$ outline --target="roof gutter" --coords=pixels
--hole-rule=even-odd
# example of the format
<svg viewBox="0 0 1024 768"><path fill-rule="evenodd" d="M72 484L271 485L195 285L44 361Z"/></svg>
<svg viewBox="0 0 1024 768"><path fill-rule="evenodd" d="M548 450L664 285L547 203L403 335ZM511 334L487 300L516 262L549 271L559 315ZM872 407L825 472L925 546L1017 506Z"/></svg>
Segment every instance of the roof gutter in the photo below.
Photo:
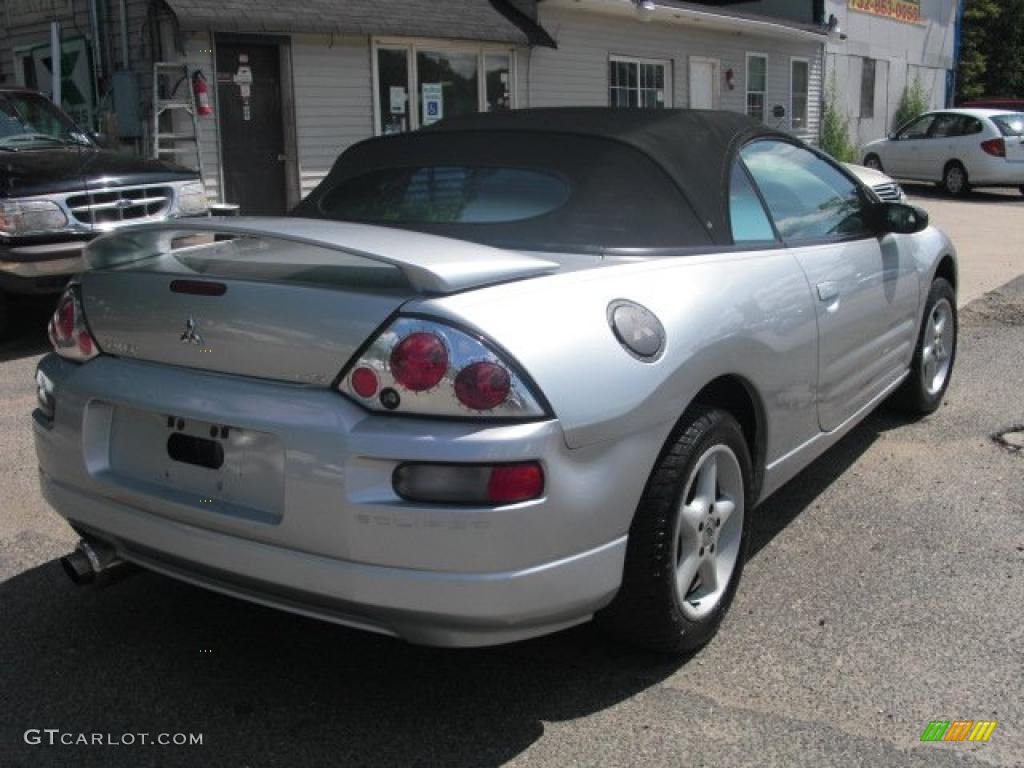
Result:
<svg viewBox="0 0 1024 768"><path fill-rule="evenodd" d="M634 19L651 22L674 23L715 31L738 32L764 37L824 43L828 35L827 27L823 27L818 31L811 25L790 24L770 19L698 9L685 2L655 2L653 10L646 10L641 18L636 0L544 0L542 7L555 8L584 9L630 16Z"/></svg>

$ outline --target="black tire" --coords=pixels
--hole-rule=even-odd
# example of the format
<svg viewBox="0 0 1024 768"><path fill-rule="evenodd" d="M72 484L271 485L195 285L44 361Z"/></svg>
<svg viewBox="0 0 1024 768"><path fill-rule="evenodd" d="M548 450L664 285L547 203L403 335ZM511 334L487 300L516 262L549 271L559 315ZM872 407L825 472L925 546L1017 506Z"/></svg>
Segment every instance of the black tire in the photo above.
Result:
<svg viewBox="0 0 1024 768"><path fill-rule="evenodd" d="M967 194L970 190L969 179L967 172L963 165L958 161L950 161L946 166L943 172L943 179L940 185L944 191L951 196L955 197Z"/></svg>
<svg viewBox="0 0 1024 768"><path fill-rule="evenodd" d="M878 155L876 154L868 154L865 158L863 163L865 167L871 168L884 173L884 168Z"/></svg>
<svg viewBox="0 0 1024 768"><path fill-rule="evenodd" d="M948 388L953 373L956 357L958 338L958 318L955 292L949 282L943 278L936 278L932 284L926 304L918 339L910 369L910 374L896 394L894 401L896 405L912 416L928 415L938 409ZM943 382L940 388L930 390L924 364L925 349L928 345L931 318L940 302L946 302L951 309L950 318L952 325L952 345L948 352L949 367Z"/></svg>
<svg viewBox="0 0 1024 768"><path fill-rule="evenodd" d="M747 554L752 504L751 489L752 468L748 449L742 430L733 416L724 410L694 403L685 413L653 470L630 527L622 585L612 603L598 615L598 623L616 638L633 645L663 653L676 655L689 654L703 646L714 636L736 592ZM698 620L689 619L684 613L676 587L675 543L678 530L677 514L682 498L701 458L717 446L726 446L738 461L742 483L743 514L737 558L724 592L708 615Z"/></svg>
<svg viewBox="0 0 1024 768"><path fill-rule="evenodd" d="M8 314L7 305L8 301L5 293L0 289L0 339L5 338L8 332Z"/></svg>

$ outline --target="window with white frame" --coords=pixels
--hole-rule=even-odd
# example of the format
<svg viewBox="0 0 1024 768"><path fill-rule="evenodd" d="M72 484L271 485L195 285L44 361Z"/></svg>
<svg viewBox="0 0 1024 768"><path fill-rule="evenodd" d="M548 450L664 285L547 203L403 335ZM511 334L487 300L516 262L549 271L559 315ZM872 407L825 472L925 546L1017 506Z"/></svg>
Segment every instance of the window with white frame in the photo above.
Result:
<svg viewBox="0 0 1024 768"><path fill-rule="evenodd" d="M765 117L767 66L767 56L762 54L748 53L746 57L746 112L750 117L763 122Z"/></svg>
<svg viewBox="0 0 1024 768"><path fill-rule="evenodd" d="M809 59L792 58L791 62L790 93L790 114L791 130L796 131L806 131L808 124L809 76Z"/></svg>
<svg viewBox="0 0 1024 768"><path fill-rule="evenodd" d="M657 109L671 107L671 74L669 62L664 60L641 59L618 56L611 56L609 60L609 105L613 107L639 107Z"/></svg>
<svg viewBox="0 0 1024 768"><path fill-rule="evenodd" d="M497 111L514 108L514 57L512 49L473 45L463 45L434 41L376 41L374 47L374 87L377 134L398 133L429 125L446 117L482 111Z"/></svg>

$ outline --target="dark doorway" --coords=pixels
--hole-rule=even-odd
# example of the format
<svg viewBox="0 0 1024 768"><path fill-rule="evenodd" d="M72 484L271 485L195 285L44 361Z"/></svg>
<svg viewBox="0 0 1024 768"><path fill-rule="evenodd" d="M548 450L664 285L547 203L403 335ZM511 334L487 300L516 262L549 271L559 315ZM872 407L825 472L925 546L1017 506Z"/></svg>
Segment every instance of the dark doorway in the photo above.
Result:
<svg viewBox="0 0 1024 768"><path fill-rule="evenodd" d="M217 36L217 85L224 183L224 202L240 205L242 215L280 215L286 212L285 144L283 121L280 46L274 41L224 38Z"/></svg>

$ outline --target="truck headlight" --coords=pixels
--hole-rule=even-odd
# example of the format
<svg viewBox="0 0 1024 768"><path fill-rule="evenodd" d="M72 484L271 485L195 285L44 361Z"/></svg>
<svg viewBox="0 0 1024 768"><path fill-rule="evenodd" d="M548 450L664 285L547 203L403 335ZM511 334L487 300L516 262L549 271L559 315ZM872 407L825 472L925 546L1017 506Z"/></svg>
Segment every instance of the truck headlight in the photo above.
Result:
<svg viewBox="0 0 1024 768"><path fill-rule="evenodd" d="M48 201L14 201L0 202L0 233L11 236L17 236L63 229L68 225L68 218L63 211L56 203Z"/></svg>
<svg viewBox="0 0 1024 768"><path fill-rule="evenodd" d="M180 214L185 215L193 215L205 213L209 211L209 205L205 188L201 182L190 182L181 186L178 191L178 209Z"/></svg>

